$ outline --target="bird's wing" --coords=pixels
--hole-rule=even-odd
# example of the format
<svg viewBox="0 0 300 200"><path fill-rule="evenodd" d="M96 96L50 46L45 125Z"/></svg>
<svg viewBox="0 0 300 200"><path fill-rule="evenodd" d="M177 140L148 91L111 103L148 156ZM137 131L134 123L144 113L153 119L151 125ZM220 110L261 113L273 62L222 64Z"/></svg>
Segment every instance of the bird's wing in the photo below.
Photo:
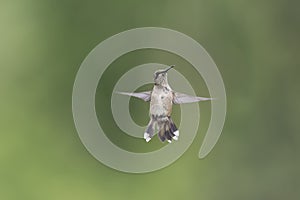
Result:
<svg viewBox="0 0 300 200"><path fill-rule="evenodd" d="M124 95L136 97L141 99L147 102L150 101L151 97L151 91L147 91L143 92L136 93L120 92L116 92L116 93Z"/></svg>
<svg viewBox="0 0 300 200"><path fill-rule="evenodd" d="M176 104L190 103L202 101L213 100L213 98L199 97L195 96L191 96L186 94L175 92L173 92L174 96L173 99L173 103Z"/></svg>

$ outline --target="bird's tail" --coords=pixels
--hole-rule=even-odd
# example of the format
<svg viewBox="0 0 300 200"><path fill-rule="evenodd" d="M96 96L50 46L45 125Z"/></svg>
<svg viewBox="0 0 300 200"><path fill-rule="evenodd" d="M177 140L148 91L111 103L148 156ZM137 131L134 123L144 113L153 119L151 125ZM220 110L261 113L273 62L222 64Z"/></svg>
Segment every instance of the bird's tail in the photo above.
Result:
<svg viewBox="0 0 300 200"><path fill-rule="evenodd" d="M144 139L147 141L145 142L149 142L153 136L154 134L155 128L155 124L153 120L151 118L151 120L148 125L144 134Z"/></svg>
<svg viewBox="0 0 300 200"><path fill-rule="evenodd" d="M178 140L179 135L179 131L176 126L174 122L172 121L171 117L168 117L168 120L165 121L160 123L159 126L159 131L158 135L161 141L164 142L166 139L170 144L172 141L172 139L177 140Z"/></svg>

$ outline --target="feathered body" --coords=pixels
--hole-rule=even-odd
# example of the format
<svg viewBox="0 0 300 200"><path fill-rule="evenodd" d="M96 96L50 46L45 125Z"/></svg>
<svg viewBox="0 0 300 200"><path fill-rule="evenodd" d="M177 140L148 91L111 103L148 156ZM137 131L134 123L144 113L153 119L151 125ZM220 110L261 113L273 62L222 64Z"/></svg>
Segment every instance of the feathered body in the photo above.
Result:
<svg viewBox="0 0 300 200"><path fill-rule="evenodd" d="M151 94L150 109L149 113L150 117L150 122L146 131L144 135L144 140L149 141L153 136L155 131L155 127L157 127L159 131L158 130L158 135L161 141L167 140L169 143L173 139L178 140L179 132L176 127L171 118L172 109L173 103L173 97L174 95L172 90L166 81L160 84L155 84Z"/></svg>
<svg viewBox="0 0 300 200"><path fill-rule="evenodd" d="M179 135L179 132L171 118L173 102L174 93L168 83L167 76L167 71L172 68L168 68L167 70L159 70L154 73L154 80L155 84L151 93L150 108L149 113L150 117L150 121L146 130L144 134L144 139L148 142L153 136L155 131L155 127L159 128L158 129L158 135L159 139L163 142L166 140L171 143L172 139L177 140Z"/></svg>
<svg viewBox="0 0 300 200"><path fill-rule="evenodd" d="M176 126L171 118L172 108L173 104L178 104L195 102L202 101L211 100L211 98L197 97L191 96L173 91L169 85L167 79L167 71L174 67L174 65L164 70L159 70L154 73L154 86L152 91L149 91L137 93L133 93L119 92L121 94L132 96L143 99L145 101L150 101L150 109L149 111L150 121L148 125L144 134L144 138L148 143L155 134L155 129L158 128L158 136L163 143L166 139L170 144L173 139L178 141L179 132Z"/></svg>

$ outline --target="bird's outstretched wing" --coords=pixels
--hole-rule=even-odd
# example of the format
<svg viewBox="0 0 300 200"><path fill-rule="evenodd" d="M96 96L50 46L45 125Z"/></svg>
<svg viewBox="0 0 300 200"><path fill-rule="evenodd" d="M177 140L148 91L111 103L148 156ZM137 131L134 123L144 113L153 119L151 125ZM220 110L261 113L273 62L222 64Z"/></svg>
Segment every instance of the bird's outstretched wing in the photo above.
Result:
<svg viewBox="0 0 300 200"><path fill-rule="evenodd" d="M124 95L136 97L141 99L147 102L150 101L151 97L151 91L147 91L143 92L135 93L119 92L116 92L116 93Z"/></svg>
<svg viewBox="0 0 300 200"><path fill-rule="evenodd" d="M173 99L173 103L176 104L190 103L202 101L213 100L213 98L199 97L195 96L191 96L186 94L175 92L173 92L174 96Z"/></svg>

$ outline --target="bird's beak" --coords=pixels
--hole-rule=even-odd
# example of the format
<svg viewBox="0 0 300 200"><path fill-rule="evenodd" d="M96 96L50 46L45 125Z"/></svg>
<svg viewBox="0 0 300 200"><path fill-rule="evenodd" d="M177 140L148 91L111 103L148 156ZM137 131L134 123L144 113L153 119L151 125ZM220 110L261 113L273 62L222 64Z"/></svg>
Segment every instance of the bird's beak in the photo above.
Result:
<svg viewBox="0 0 300 200"><path fill-rule="evenodd" d="M162 72L162 73L166 73L171 69L176 66L174 65L171 66L167 68L167 69Z"/></svg>

